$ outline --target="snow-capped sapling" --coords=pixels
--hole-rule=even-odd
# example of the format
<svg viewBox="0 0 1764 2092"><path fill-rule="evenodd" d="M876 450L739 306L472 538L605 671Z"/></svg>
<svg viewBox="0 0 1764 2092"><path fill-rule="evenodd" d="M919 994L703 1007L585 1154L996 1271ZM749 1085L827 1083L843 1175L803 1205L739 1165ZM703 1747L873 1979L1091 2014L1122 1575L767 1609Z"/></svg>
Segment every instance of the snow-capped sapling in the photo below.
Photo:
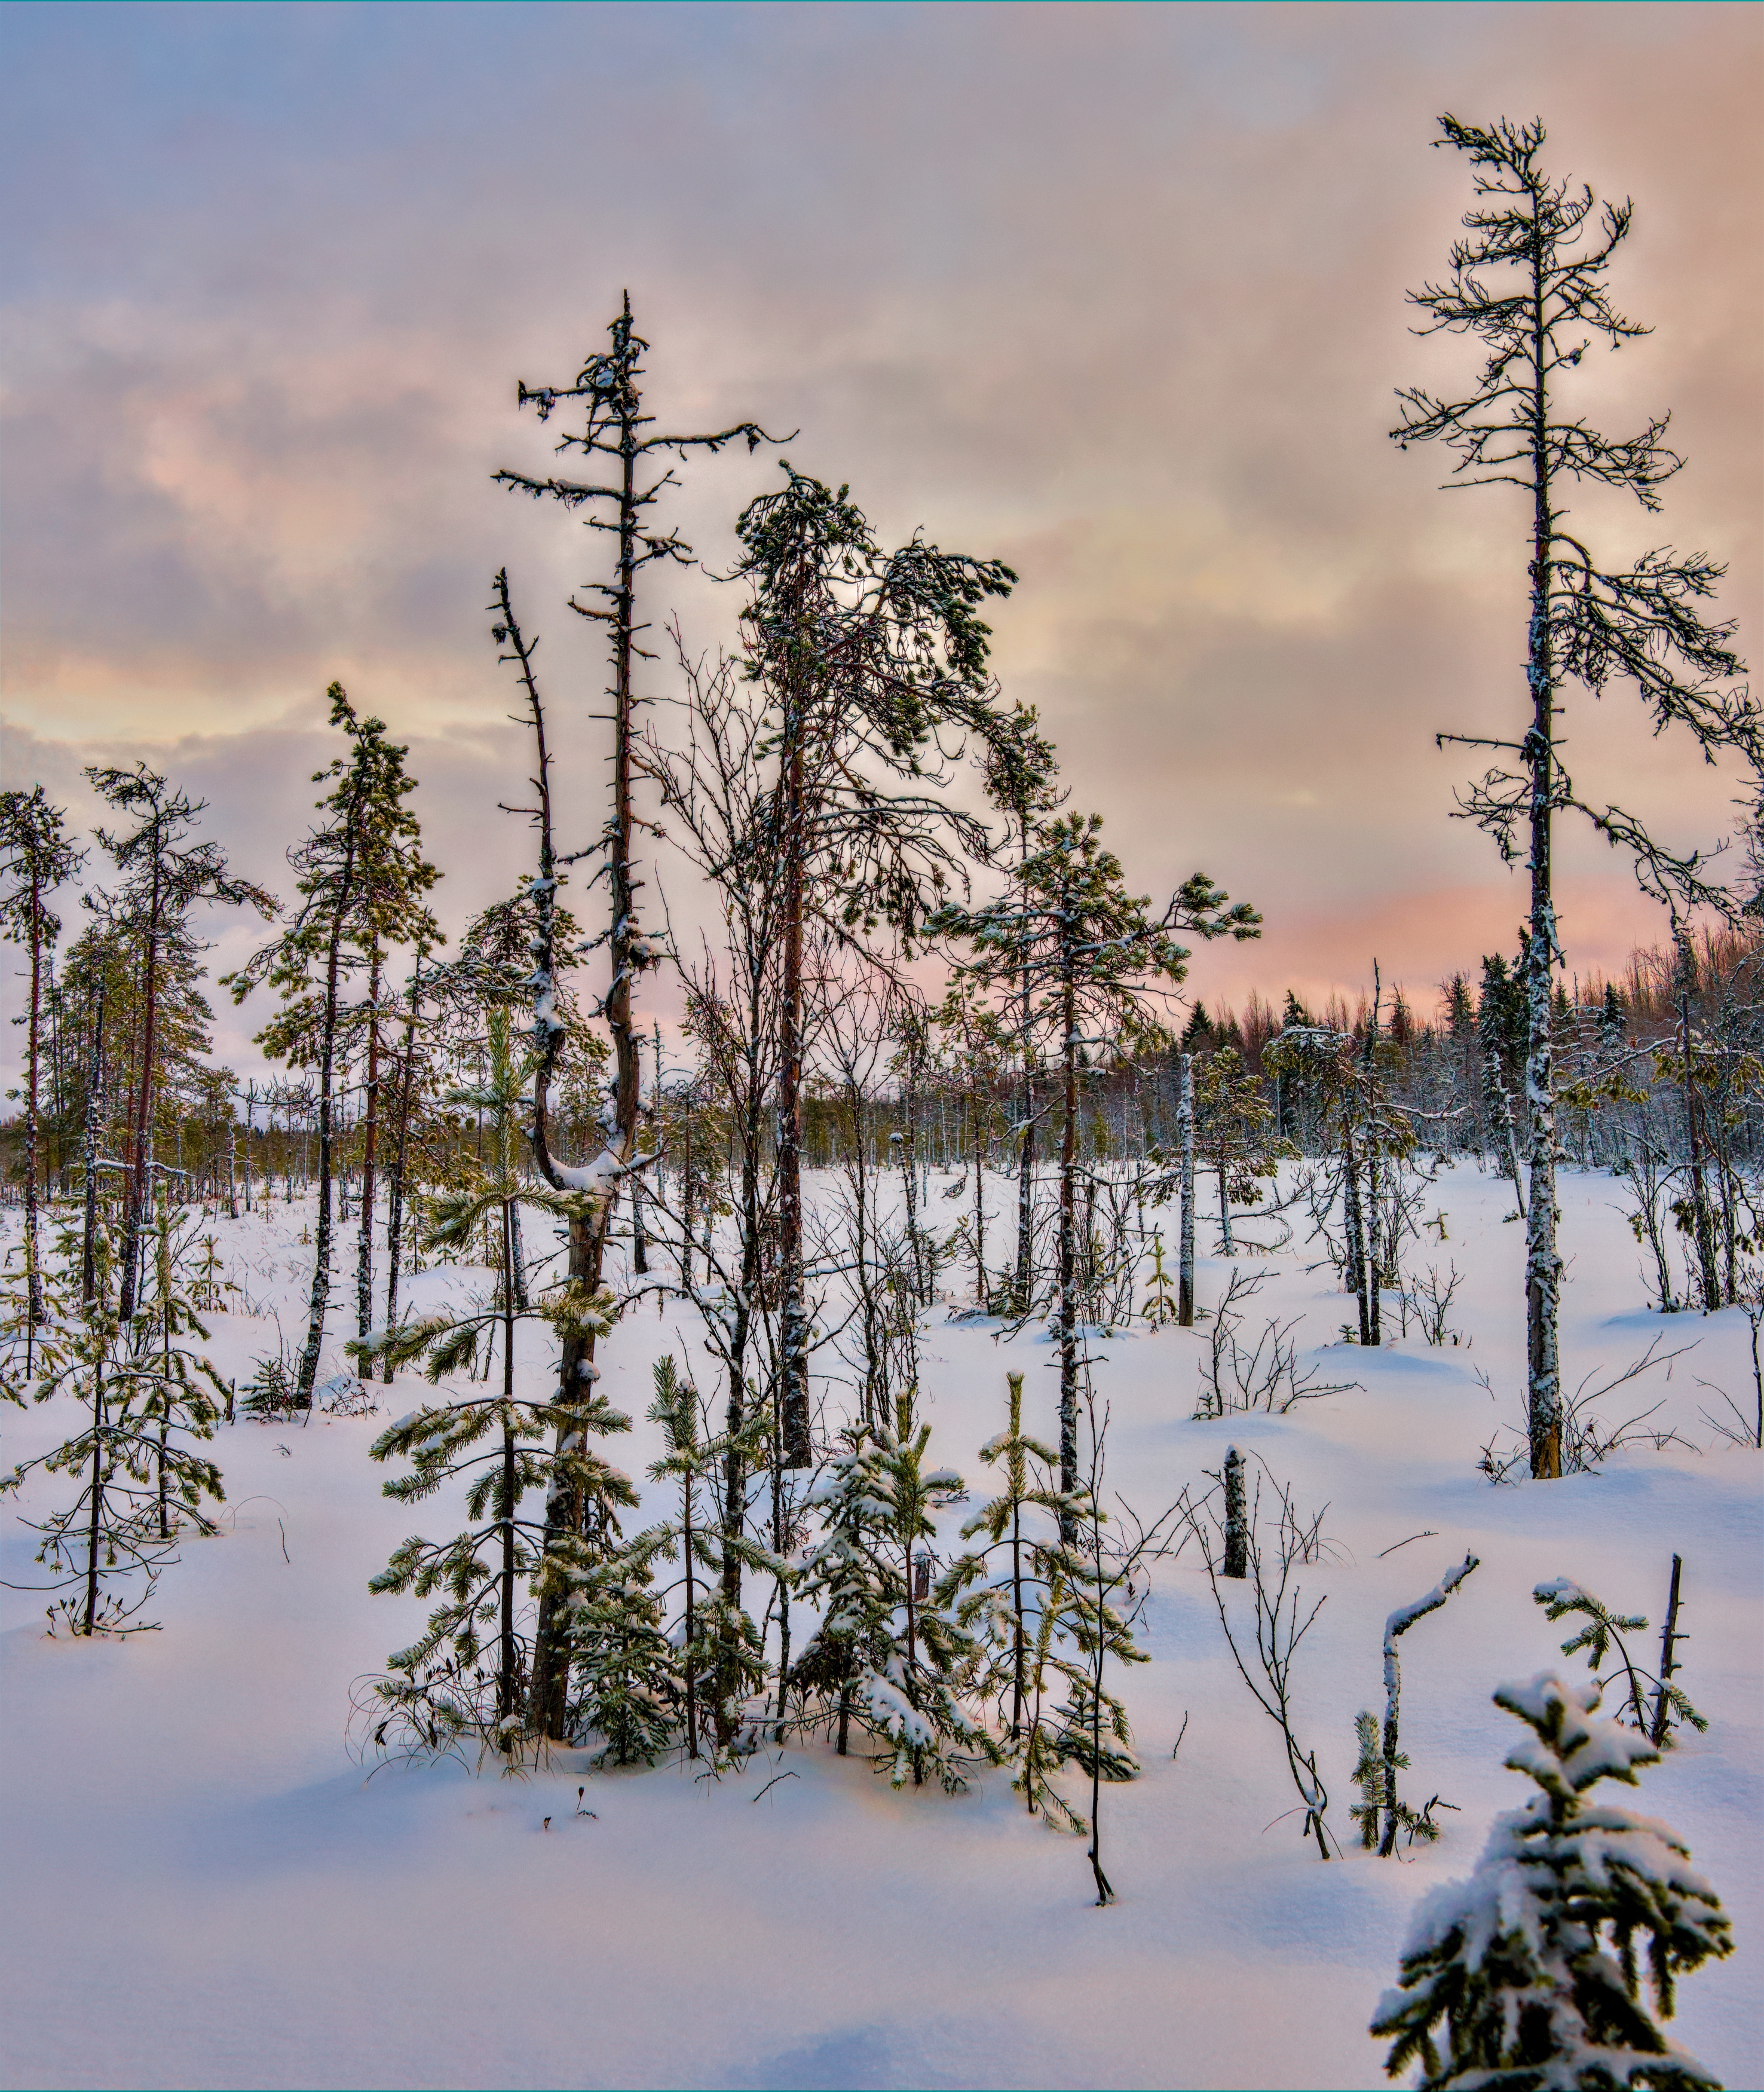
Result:
<svg viewBox="0 0 1764 2092"><path fill-rule="evenodd" d="M1493 2086L1538 2092L1719 2092L1717 2081L1660 2029L1673 2012L1676 1978L1732 1951L1730 1926L1712 1887L1690 1867L1689 1849L1664 1824L1584 1798L1605 1778L1637 1785L1637 1767L1658 1761L1658 1751L1633 1730L1599 1714L1597 1683L1568 1684L1548 1672L1498 1688L1494 1699L1529 1731L1504 1760L1539 1789L1523 1808L1498 1818L1472 1878L1436 1889L1419 1906L1402 1959L1400 1985L1382 1999L1370 2031L1394 2038L1386 2067L1393 2077L1418 2060L1421 2092ZM1645 1961L1653 2008L1641 1986Z"/></svg>

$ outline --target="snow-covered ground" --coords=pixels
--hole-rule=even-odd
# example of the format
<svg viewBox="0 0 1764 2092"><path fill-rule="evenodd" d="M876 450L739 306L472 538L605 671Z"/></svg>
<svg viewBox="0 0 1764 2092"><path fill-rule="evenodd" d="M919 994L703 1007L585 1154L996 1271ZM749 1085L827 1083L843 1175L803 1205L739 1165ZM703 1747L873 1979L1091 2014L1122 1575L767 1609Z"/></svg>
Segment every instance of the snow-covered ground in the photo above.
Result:
<svg viewBox="0 0 1764 2092"><path fill-rule="evenodd" d="M525 1779L389 1767L367 1780L344 1744L352 1683L410 1639L423 1608L368 1594L367 1581L408 1531L448 1532L446 1506L391 1504L366 1450L386 1415L222 1429L226 1537L187 1544L155 1601L164 1632L89 1645L42 1634L42 1598L4 1591L4 2082L14 2086L1356 2086L1383 2081L1367 2023L1423 1890L1473 1864L1492 1817L1529 1790L1500 1763L1519 1731L1489 1700L1497 1682L1565 1661L1530 1589L1564 1575L1658 1627L1672 1553L1684 1555L1684 1687L1710 1723L1645 1773L1634 1805L1684 1835L1735 1922L1736 1954L1684 1983L1674 2034L1732 2086L1764 2081L1764 1725L1758 1454L1723 1445L1698 1413L1752 1387L1744 1316L1650 1316L1620 1182L1563 1176L1568 1382L1629 1364L1655 1335L1696 1349L1610 1401L1614 1420L1650 1404L1693 1446L1620 1452L1596 1476L1495 1488L1476 1469L1481 1447L1520 1409L1522 1243L1506 1186L1465 1165L1437 1185L1449 1239L1413 1256L1467 1275L1451 1318L1468 1346L1331 1346L1326 1377L1364 1385L1287 1414L1193 1422L1203 1336L1167 1329L1099 1342L1111 1488L1153 1515L1239 1445L1324 1515L1325 1556L1300 1580L1327 1601L1296 1666L1296 1727L1323 1771L1345 1857L1326 1865L1301 1838L1279 1735L1232 1670L1193 1546L1156 1570L1143 1635L1154 1659L1124 1679L1145 1774L1104 1796L1106 1860L1119 1902L1098 1910L1082 1844L1026 1816L1001 1771L961 1795L900 1791L816 1740L713 1782L684 1767L593 1775L572 1756ZM1382 1707L1381 1629L1470 1548L1481 1569L1403 1641L1407 1794L1455 1805L1440 1843L1381 1862L1351 1842L1355 1713ZM986 1493L977 1450L1003 1423L1006 1366L1024 1366L1041 1429L1052 1429L1051 1350L935 1312L924 1339L934 1454ZM649 1460L649 1364L668 1348L714 1374L683 1308L636 1312L605 1351L606 1386L640 1426L608 1450L636 1474ZM297 1324L299 1207L214 1225L252 1300ZM1278 1257L1252 1316L1301 1314L1313 1345L1335 1337L1351 1307L1297 1242ZM273 1321L241 1313L213 1317L212 1356L240 1380L276 1338ZM0 1509L0 1575L32 1580L31 1538L16 1522L55 1501L55 1477ZM0 1414L6 1466L64 1434L58 1405ZM1218 1299L1227 1266L1202 1264L1201 1303Z"/></svg>

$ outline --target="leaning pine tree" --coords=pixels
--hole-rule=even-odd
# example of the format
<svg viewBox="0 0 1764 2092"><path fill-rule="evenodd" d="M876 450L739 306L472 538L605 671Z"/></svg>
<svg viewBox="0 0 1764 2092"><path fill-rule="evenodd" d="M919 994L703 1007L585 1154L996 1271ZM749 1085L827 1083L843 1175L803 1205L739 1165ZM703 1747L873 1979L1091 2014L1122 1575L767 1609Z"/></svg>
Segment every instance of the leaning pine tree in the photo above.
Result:
<svg viewBox="0 0 1764 2092"><path fill-rule="evenodd" d="M1463 395L1441 399L1416 387L1403 391L1399 443L1441 441L1457 456L1450 486L1516 486L1529 499L1529 598L1525 732L1518 739L1441 736L1495 752L1494 764L1460 801L1462 812L1493 836L1506 860L1525 862L1532 888L1525 977L1526 1037L1528 1408L1532 1474L1542 1479L1562 1473L1556 1124L1550 974L1561 962L1551 864L1555 813L1575 809L1632 860L1642 889L1675 910L1703 905L1734 914L1737 898L1709 882L1701 854L1674 855L1626 810L1583 798L1563 765L1559 724L1570 683L1598 694L1613 677L1633 682L1659 732L1675 724L1688 729L1710 759L1727 749L1764 767L1759 711L1735 679L1744 667L1730 646L1733 622L1705 623L1698 606L1713 596L1725 569L1704 556L1658 549L1607 567L1568 527L1563 493L1576 483L1625 489L1650 513L1684 460L1666 445L1667 417L1621 439L1602 435L1559 395L1596 339L1615 347L1647 331L1614 309L1607 280L1612 257L1632 227L1632 205L1598 206L1590 190L1551 178L1539 163L1546 135L1542 122L1478 128L1445 115L1441 140L1470 156L1477 203L1464 218L1468 236L1453 243L1447 278L1409 295L1425 318L1419 331L1472 334L1487 352L1479 375Z"/></svg>
<svg viewBox="0 0 1764 2092"><path fill-rule="evenodd" d="M1635 1731L1598 1714L1597 1684L1566 1684L1549 1672L1499 1689L1494 1700L1530 1730L1504 1762L1533 1779L1540 1791L1523 1809L1498 1818L1472 1878L1437 1889L1421 1904L1403 1960L1400 1986L1382 1999L1371 2032L1395 2038L1386 2068L1393 2077L1418 2060L1421 2092L1499 2087L1518 2092L1719 2092L1716 2079L1663 2034L1655 2021L1671 2016L1676 1977L1732 1952L1730 1929L1712 1887L1689 1866L1688 1849L1663 1824L1582 1798L1604 1777L1637 1784L1635 1768L1657 1760L1659 1753ZM1655 2011L1650 2012L1639 1973L1645 1957ZM1434 2037L1445 2022L1445 2053Z"/></svg>

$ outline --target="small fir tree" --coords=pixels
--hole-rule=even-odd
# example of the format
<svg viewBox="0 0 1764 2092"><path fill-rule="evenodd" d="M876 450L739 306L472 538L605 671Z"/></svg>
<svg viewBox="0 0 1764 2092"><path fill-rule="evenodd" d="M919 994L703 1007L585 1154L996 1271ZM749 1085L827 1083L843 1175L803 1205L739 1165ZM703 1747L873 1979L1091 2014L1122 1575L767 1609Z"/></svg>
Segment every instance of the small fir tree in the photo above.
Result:
<svg viewBox="0 0 1764 2092"><path fill-rule="evenodd" d="M793 1672L796 1684L821 1696L836 1719L842 1753L853 1717L878 1743L893 1785L922 1784L928 1772L955 1792L975 1761L997 1759L996 1745L964 1705L963 1692L977 1652L951 1606L929 1587L921 1545L934 1537L931 1506L964 1486L958 1474L926 1465L930 1428L913 1426L910 1395L898 1397L895 1424L860 1429L849 1450L835 1457L810 1500L825 1509L827 1529L802 1571L801 1594L821 1605L822 1623Z"/></svg>
<svg viewBox="0 0 1764 2092"><path fill-rule="evenodd" d="M51 1450L16 1466L0 1483L0 1493L17 1491L32 1472L68 1474L81 1484L74 1502L41 1521L24 1521L41 1537L37 1558L52 1574L46 1588L64 1593L47 1610L77 1635L140 1632L157 1623L139 1619L163 1569L174 1563L177 1527L184 1517L205 1536L217 1529L202 1510L205 1501L225 1501L220 1471L194 1446L213 1437L226 1393L207 1359L193 1355L183 1338L208 1334L187 1301L173 1288L164 1294L157 1320L144 1310L125 1320L115 1308L113 1290L119 1256L111 1228L103 1224L94 1243L97 1286L93 1299L75 1316L64 1297L81 1247L71 1230L62 1232L51 1284L52 1364L34 1390L39 1403L61 1393L73 1395L87 1411L82 1428Z"/></svg>
<svg viewBox="0 0 1764 2092"><path fill-rule="evenodd" d="M1008 1375L1009 1425L981 1451L1000 1471L1003 1489L963 1526L963 1538L986 1540L951 1565L937 1593L975 1639L981 1661L974 1686L977 1697L995 1705L1016 1771L1012 1783L1030 1813L1080 1835L1091 1826L1055 1783L1072 1766L1112 1782L1137 1775L1124 1706L1105 1688L1098 1699L1099 1627L1106 1655L1126 1662L1145 1661L1128 1626L1098 1584L1096 1554L1061 1538L1062 1523L1069 1523L1094 1541L1106 1515L1098 1515L1088 1486L1063 1493L1054 1477L1059 1456L1022 1429L1023 1375Z"/></svg>
<svg viewBox="0 0 1764 2092"><path fill-rule="evenodd" d="M1530 1730L1504 1761L1535 1782L1539 1791L1523 1809L1498 1818L1472 1878L1436 1890L1420 1906L1403 1960L1400 1986L1382 1999L1371 2032L1394 2038L1386 2067L1393 2077L1418 2060L1423 2092L1471 2086L1542 2092L1719 2092L1716 2080L1655 2023L1671 2016L1676 1976L1732 1952L1730 1929L1713 1888L1689 1866L1689 1849L1663 1824L1582 1799L1602 1778L1637 1784L1636 1770L1659 1753L1637 1731L1598 1714L1597 1684L1568 1684L1547 1672L1499 1688L1494 1699ZM1642 1990L1639 1962L1645 1957L1654 2010ZM1434 2038L1444 2021L1445 2053Z"/></svg>
<svg viewBox="0 0 1764 2092"><path fill-rule="evenodd" d="M658 1595L663 1604L678 1593L682 1608L674 1635L688 1755L698 1757L702 1740L732 1737L738 1726L740 1702L764 1680L765 1666L759 1630L738 1598L730 1599L727 1559L733 1553L742 1568L777 1574L780 1566L774 1554L727 1524L718 1498L731 1454L747 1470L765 1459L771 1419L762 1412L749 1418L735 1439L706 1433L699 1393L691 1382L682 1380L671 1353L657 1362L653 1370L657 1395L648 1416L662 1428L667 1451L649 1470L652 1480L673 1482L679 1489L679 1515L642 1536L651 1554L679 1558L679 1578Z"/></svg>
<svg viewBox="0 0 1764 2092"><path fill-rule="evenodd" d="M384 1493L402 1502L417 1502L464 1479L468 1528L445 1542L410 1537L369 1584L374 1592L442 1597L421 1637L392 1658L376 1695L386 1710L373 1731L379 1747L395 1730L408 1748L452 1750L468 1731L511 1755L519 1742L528 1662L519 1618L546 1539L546 1519L521 1515L525 1498L574 1490L594 1510L576 1546L555 1558L559 1571L578 1580L601 1575L619 1536L615 1510L636 1502L630 1480L589 1448L586 1437L628 1429L629 1420L597 1394L565 1407L550 1376L545 1396L522 1395L516 1380L516 1333L522 1322L544 1321L561 1342L611 1327L611 1300L567 1280L522 1307L514 1270L514 1211L523 1202L568 1221L579 1201L524 1178L519 1165L518 1117L533 1065L514 1056L507 1010L491 1013L485 1080L449 1092L448 1103L486 1114L487 1161L465 1186L437 1199L424 1246L429 1252L467 1254L488 1222L498 1260L497 1283L488 1298L451 1308L351 1348L400 1366L420 1360L432 1385L463 1370L468 1386L399 1420L375 1441L375 1460L409 1459L412 1471L386 1482ZM500 1348L500 1385L493 1392L470 1392L481 1351L487 1380Z"/></svg>

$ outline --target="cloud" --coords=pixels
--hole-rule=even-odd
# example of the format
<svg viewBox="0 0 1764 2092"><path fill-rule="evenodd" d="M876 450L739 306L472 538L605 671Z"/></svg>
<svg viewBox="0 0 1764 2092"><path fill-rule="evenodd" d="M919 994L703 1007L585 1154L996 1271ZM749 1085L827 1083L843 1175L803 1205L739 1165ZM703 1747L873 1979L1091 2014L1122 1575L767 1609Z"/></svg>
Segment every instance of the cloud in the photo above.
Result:
<svg viewBox="0 0 1764 2092"><path fill-rule="evenodd" d="M215 829L253 870L297 831L324 685L334 675L410 740L451 901L518 861L494 805L524 773L482 615L491 573L506 561L545 653L572 813L594 819L602 665L595 633L561 607L602 550L577 524L491 486L498 465L546 466L546 434L515 410L513 380L568 380L628 283L650 339L651 402L676 427L761 417L800 467L851 485L881 529L1008 558L1024 578L994 620L1005 689L1042 707L1078 802L1104 812L1135 884L1163 891L1199 863L1268 914L1266 943L1197 962L1221 989L1365 978L1371 951L1433 977L1510 938L1512 886L1486 843L1448 816L1469 758L1438 751L1433 734L1512 726L1523 642L1523 517L1502 495L1439 495L1438 460L1387 442L1396 384L1446 382L1464 350L1409 335L1403 290L1440 270L1469 185L1458 156L1429 149L1437 113L1546 115L1556 163L1638 205L1620 294L1658 333L1583 373L1588 405L1617 427L1668 404L1689 464L1659 530L1732 563L1723 604L1757 655L1760 607L1761 20L1751 9L1447 6L6 10L0 175L9 205L0 658L11 777L150 746L213 799ZM1738 781L1647 737L1621 692L1571 723L1584 782L1698 841L1720 830ZM735 512L776 469L764 453L691 466L669 512L713 568L728 564ZM1564 844L1573 959L1650 926L1604 849ZM649 591L652 618L677 605L695 645L731 638L731 592L684 568ZM1590 523L1628 551L1647 542L1645 518L1589 502Z"/></svg>

